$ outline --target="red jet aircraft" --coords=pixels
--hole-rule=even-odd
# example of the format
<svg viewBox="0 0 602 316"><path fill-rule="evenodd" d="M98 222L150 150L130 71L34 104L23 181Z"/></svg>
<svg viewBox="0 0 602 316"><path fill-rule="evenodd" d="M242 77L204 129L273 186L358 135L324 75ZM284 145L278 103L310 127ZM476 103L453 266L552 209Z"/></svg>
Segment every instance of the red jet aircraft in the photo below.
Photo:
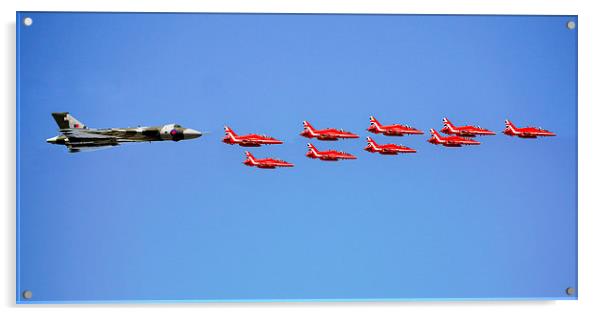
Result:
<svg viewBox="0 0 602 316"><path fill-rule="evenodd" d="M349 132L339 129L330 128L319 130L315 129L309 122L303 120L304 129L300 135L309 138L317 138L318 140L331 141L335 141L339 139L350 138L358 138L359 136L353 133Z"/></svg>
<svg viewBox="0 0 602 316"><path fill-rule="evenodd" d="M446 134L461 136L466 137L474 137L480 135L495 135L495 133L487 129L476 126L454 126L447 118L443 118L443 122L444 126L440 131Z"/></svg>
<svg viewBox="0 0 602 316"><path fill-rule="evenodd" d="M310 143L308 143L309 150L306 155L308 157L314 159L318 159L326 161L337 161L341 159L357 159L354 155L347 153L333 150L323 151L319 151Z"/></svg>
<svg viewBox="0 0 602 316"><path fill-rule="evenodd" d="M395 124L391 125L381 125L379 121L372 116L370 116L370 126L367 130L370 132L377 134L381 133L387 136L402 136L405 134L425 134L421 131L408 125Z"/></svg>
<svg viewBox="0 0 602 316"><path fill-rule="evenodd" d="M506 127L503 132L505 134L511 136L517 136L521 138L536 138L539 136L556 136L556 134L547 130L541 128L533 127L529 127L519 128L514 125L511 121L505 120Z"/></svg>
<svg viewBox="0 0 602 316"><path fill-rule="evenodd" d="M386 144L380 145L375 142L371 137L367 137L368 145L363 149L372 153L379 153L385 155L396 155L399 153L416 153L416 150L408 147L394 144Z"/></svg>
<svg viewBox="0 0 602 316"><path fill-rule="evenodd" d="M255 167L265 169L274 169L277 167L293 167L294 165L285 161L271 158L260 159L256 159L250 152L246 151L245 150L245 154L247 158L243 163L244 164L251 167Z"/></svg>
<svg viewBox="0 0 602 316"><path fill-rule="evenodd" d="M225 131L226 135L222 140L224 143L232 145L237 144L244 147L258 147L262 145L277 144L282 144L283 142L275 138L264 135L252 134L238 136L233 130L227 126L225 126Z"/></svg>
<svg viewBox="0 0 602 316"><path fill-rule="evenodd" d="M432 136L428 141L429 142L436 145L442 145L448 147L460 147L463 145L479 145L480 142L468 138L457 136L451 136L443 137L437 133L434 129L430 129Z"/></svg>

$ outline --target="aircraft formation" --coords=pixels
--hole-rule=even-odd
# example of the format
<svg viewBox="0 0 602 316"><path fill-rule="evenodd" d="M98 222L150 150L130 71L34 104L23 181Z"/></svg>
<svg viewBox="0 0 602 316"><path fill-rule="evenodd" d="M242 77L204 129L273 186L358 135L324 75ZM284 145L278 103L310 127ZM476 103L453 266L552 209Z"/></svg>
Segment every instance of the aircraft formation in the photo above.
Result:
<svg viewBox="0 0 602 316"><path fill-rule="evenodd" d="M448 147L460 147L470 145L480 145L481 143L473 138L480 136L486 136L497 135L493 131L477 126L470 125L462 126L455 126L448 118L443 118L443 127L439 132L431 127L430 132L431 136L427 141L433 144ZM248 147L256 147L273 144L282 144L283 142L271 136L254 134L240 135L235 134L230 127L225 126L226 135L222 141L227 144ZM303 130L300 135L307 138L322 141L336 141L340 139L355 139L360 137L356 134L342 129L333 128L316 129L307 121L303 121ZM372 133L387 136L421 135L425 132L408 125L397 124L383 125L374 117L370 115L370 125L367 130ZM384 144L379 144L371 137L366 137L367 145L364 149L369 152L384 155L394 155L412 153L417 153L415 149L403 145L390 143ZM308 143L306 157L326 161L333 161L357 159L353 154L331 149L325 150L319 150L312 143ZM524 138L535 138L545 136L555 136L555 134L542 128L529 127L519 128L506 119L504 134ZM247 166L268 169L274 169L280 167L294 167L292 163L274 158L257 159L247 150L245 154L247 158L243 163ZM450 136L441 136L440 132Z"/></svg>
<svg viewBox="0 0 602 316"><path fill-rule="evenodd" d="M59 128L60 135L47 139L48 143L66 146L70 152L75 152L116 146L122 143L130 142L177 141L192 139L202 136L201 132L175 124L147 127L94 129L88 127L66 112L51 113ZM438 132L433 128L429 129L431 136L427 141L432 144L447 147L461 147L471 145L478 145L482 144L474 138L478 136L491 136L497 134L492 131L475 125L455 126L448 118L443 118L443 128ZM283 144L283 141L268 135L256 134L238 135L230 126L225 126L225 135L222 142L243 147L259 147L265 145L272 145ZM359 135L342 129L332 128L316 129L307 121L303 121L303 130L300 135L307 138L322 141L336 141L340 139L358 139ZM397 124L383 125L374 117L370 115L367 131L377 135L390 136L421 135L425 132L408 125ZM416 153L415 149L399 144L387 143L379 144L371 137L366 137L367 145L364 150L371 153L377 153L383 155L392 155ZM556 136L553 132L537 127L517 127L509 120L505 120L505 128L502 133L512 137L529 138ZM306 154L308 158L326 161L333 161L358 159L352 154L332 149L320 150L311 143L307 143L308 150ZM245 151L246 158L242 163L248 166L263 169L272 169L284 167L293 167L294 164L275 158L255 158L250 151ZM448 135L443 137L439 132Z"/></svg>

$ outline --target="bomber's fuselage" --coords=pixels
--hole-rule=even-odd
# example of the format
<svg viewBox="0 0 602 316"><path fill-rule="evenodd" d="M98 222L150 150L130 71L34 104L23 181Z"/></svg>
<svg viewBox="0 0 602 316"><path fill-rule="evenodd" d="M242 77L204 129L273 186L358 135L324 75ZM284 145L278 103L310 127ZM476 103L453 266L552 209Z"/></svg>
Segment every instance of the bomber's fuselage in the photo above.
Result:
<svg viewBox="0 0 602 316"><path fill-rule="evenodd" d="M114 142L134 142L167 141L165 140L177 141L196 138L202 134L194 129L184 128L177 124L168 124L168 125L148 127L124 128L93 129L89 128L81 129L82 133L77 137L78 141L87 140L98 142L108 143L101 138L95 136L108 136ZM64 134L47 139L49 143L65 145L71 143L68 135L74 129L61 129L60 132Z"/></svg>

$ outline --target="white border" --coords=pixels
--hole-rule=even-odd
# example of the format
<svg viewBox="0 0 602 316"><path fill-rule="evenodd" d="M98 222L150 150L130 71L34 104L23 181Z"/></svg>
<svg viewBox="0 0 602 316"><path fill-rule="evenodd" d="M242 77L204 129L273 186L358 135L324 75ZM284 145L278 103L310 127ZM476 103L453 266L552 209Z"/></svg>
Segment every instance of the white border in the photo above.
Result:
<svg viewBox="0 0 602 316"><path fill-rule="evenodd" d="M0 95L3 99L2 116L2 151L0 169L4 179L1 184L3 223L0 248L3 284L0 288L3 312L28 315L38 312L54 315L78 315L82 312L100 316L108 312L128 314L137 311L152 315L161 315L165 313L227 315L238 313L249 315L304 315L310 313L318 315L337 313L348 315L362 315L368 312L380 315L433 315L461 313L465 315L482 315L533 314L560 315L600 313L602 309L601 286L602 249L601 204L597 196L601 189L597 185L600 178L601 144L595 137L602 134L596 123L601 116L602 99L601 94L602 86L601 67L602 11L596 1L522 0L494 1L428 1L396 2L383 0L361 1L308 0L304 1L246 1L240 0L188 1L182 0L160 1L156 0L138 1L111 0L75 1L58 0L50 1L33 1L23 0L18 3L7 1L2 2L2 65L3 75L0 79ZM15 306L15 299L15 141L15 45L15 11L56 11L234 12L356 13L487 14L579 14L579 160L579 301L499 302L397 302L353 303L287 303L183 304L54 306Z"/></svg>

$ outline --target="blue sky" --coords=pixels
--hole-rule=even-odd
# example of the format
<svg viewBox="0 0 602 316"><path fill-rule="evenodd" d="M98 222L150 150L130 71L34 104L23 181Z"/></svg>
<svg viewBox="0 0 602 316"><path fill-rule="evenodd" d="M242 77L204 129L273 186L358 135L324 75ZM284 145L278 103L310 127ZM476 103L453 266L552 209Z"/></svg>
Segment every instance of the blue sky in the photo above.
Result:
<svg viewBox="0 0 602 316"><path fill-rule="evenodd" d="M445 16L313 15L21 13L34 19L32 27L18 26L18 147L19 163L18 292L31 289L34 301L129 300L409 299L482 298L565 298L564 289L576 286L577 124L576 98L577 32L566 28L567 16ZM457 124L477 124L500 133L507 117L517 125L538 125L558 133L555 138L524 140L501 135L479 138L483 145L466 148L444 148L427 143L428 136L389 137L373 136L378 143L395 142L417 149L417 154L389 157L363 152L370 114L384 123L406 123L421 129L440 128L444 115ZM211 133L193 141L132 144L90 153L68 154L64 147L47 144L44 140L58 133L50 112L66 110L90 127L122 127L174 123ZM285 140L285 144L251 149L256 158L275 157L295 163L291 169L263 170L243 166L244 149L220 143L225 123L239 133L264 133ZM299 136L305 119L317 127L338 127L360 134L360 140L313 143L320 149L338 149L358 155L358 160L329 163L304 158L307 140Z"/></svg>

